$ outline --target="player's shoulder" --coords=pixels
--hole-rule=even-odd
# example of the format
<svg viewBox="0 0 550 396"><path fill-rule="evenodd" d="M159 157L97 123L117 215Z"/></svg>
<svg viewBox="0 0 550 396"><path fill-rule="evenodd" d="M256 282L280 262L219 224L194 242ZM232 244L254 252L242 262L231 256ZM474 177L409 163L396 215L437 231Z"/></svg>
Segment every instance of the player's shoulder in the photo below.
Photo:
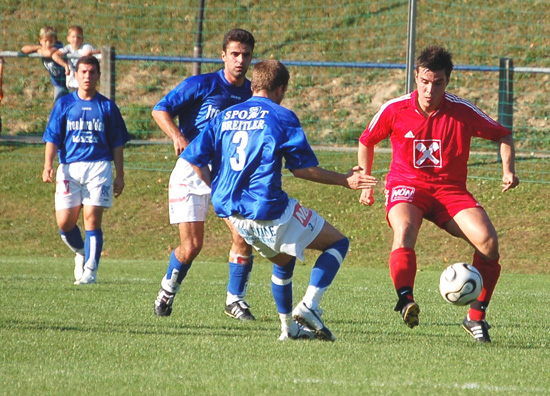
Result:
<svg viewBox="0 0 550 396"><path fill-rule="evenodd" d="M62 108L66 108L72 106L78 99L78 97L76 91L71 93L70 93L61 97L55 102L54 107L59 109Z"/></svg>
<svg viewBox="0 0 550 396"><path fill-rule="evenodd" d="M484 113L475 105L471 102L456 95L449 92L445 92L445 103L446 111L454 113L457 115L462 115L469 114L474 113L480 115L484 115Z"/></svg>
<svg viewBox="0 0 550 396"><path fill-rule="evenodd" d="M407 94L403 95L389 100L382 105L381 110L396 110L411 107L413 103L413 96L412 92Z"/></svg>

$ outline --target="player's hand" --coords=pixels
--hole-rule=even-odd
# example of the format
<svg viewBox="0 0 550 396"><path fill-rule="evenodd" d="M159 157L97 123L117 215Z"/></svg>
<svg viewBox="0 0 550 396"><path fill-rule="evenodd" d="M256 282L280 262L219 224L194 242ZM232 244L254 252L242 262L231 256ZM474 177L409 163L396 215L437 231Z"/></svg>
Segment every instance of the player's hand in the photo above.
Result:
<svg viewBox="0 0 550 396"><path fill-rule="evenodd" d="M43 182L48 183L52 183L53 181L54 172L53 168L44 168L42 176Z"/></svg>
<svg viewBox="0 0 550 396"><path fill-rule="evenodd" d="M373 191L372 189L362 189L359 201L362 205L371 206L374 204L375 200L374 196Z"/></svg>
<svg viewBox="0 0 550 396"><path fill-rule="evenodd" d="M117 198L121 195L125 186L124 177L120 176L117 175L114 180L113 183L113 189L114 197Z"/></svg>
<svg viewBox="0 0 550 396"><path fill-rule="evenodd" d="M519 180L517 176L515 174L509 173L510 174L505 174L502 179L503 183L502 184L502 191L503 193L509 190L510 189L515 188L518 184L519 186Z"/></svg>
<svg viewBox="0 0 550 396"><path fill-rule="evenodd" d="M173 142L175 153L178 156L182 153L189 143L187 139L180 134L176 137L173 140Z"/></svg>
<svg viewBox="0 0 550 396"><path fill-rule="evenodd" d="M347 173L347 181L349 189L364 189L371 188L377 185L378 181L374 176L358 173L363 169L359 166L355 166Z"/></svg>

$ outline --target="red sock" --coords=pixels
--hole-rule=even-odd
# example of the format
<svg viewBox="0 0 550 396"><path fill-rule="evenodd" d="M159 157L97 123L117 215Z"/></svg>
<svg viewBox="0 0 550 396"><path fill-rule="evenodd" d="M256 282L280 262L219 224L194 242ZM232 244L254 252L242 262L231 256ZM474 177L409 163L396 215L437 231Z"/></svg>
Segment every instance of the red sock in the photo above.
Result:
<svg viewBox="0 0 550 396"><path fill-rule="evenodd" d="M390 273L395 289L399 290L405 287L408 287L412 290L414 286L415 278L417 270L417 266L416 255L414 249L408 248L398 248L391 252L389 260Z"/></svg>
<svg viewBox="0 0 550 396"><path fill-rule="evenodd" d="M472 265L480 272L483 280L483 285L481 293L477 300L471 306L469 312L470 319L478 321L485 319L486 313L485 311L491 299L500 275L501 269L499 262L499 257L492 260L485 260L476 252L474 256Z"/></svg>

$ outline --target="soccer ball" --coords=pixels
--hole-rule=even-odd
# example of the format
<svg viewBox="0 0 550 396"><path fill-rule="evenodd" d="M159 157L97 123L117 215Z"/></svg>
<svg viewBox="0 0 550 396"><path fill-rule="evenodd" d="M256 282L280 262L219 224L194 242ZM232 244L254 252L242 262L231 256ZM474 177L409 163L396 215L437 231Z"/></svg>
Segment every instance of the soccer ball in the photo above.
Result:
<svg viewBox="0 0 550 396"><path fill-rule="evenodd" d="M481 275L476 268L469 264L465 263L456 263L447 267L443 272L440 278L440 282L439 286L440 292L444 300L452 304L461 306L469 304L477 299L481 292L483 283Z"/></svg>

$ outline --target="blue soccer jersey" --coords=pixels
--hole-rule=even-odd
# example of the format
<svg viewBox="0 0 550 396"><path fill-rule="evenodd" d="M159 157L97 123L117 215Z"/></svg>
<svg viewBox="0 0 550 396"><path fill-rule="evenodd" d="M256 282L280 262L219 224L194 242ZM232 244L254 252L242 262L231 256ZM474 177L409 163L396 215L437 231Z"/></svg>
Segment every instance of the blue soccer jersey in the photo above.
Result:
<svg viewBox="0 0 550 396"><path fill-rule="evenodd" d="M237 87L227 82L223 69L216 72L193 76L186 79L159 101L153 110L164 111L170 114L173 118L177 116L179 120L179 129L186 139L191 141L207 126L209 121L222 111L230 106L240 103L250 98L252 94L250 82L247 78L241 87Z"/></svg>
<svg viewBox="0 0 550 396"><path fill-rule="evenodd" d="M43 138L43 142L49 142L58 146L58 152L59 162L64 164L82 161L91 162L104 160L113 161L112 149L123 145L130 140L126 125L116 104L101 94L97 93L92 100L81 100L76 91L59 99L55 104L50 116Z"/></svg>
<svg viewBox="0 0 550 396"><path fill-rule="evenodd" d="M282 188L282 167L284 158L286 168L290 170L306 168L318 165L318 161L308 142L297 116L291 111L275 103L267 98L255 96L245 102L228 108L212 121L207 128L187 147L180 157L201 168L212 162L212 203L217 215L223 217L239 214L248 219L261 220L274 220L280 217L286 208L289 198Z"/></svg>

